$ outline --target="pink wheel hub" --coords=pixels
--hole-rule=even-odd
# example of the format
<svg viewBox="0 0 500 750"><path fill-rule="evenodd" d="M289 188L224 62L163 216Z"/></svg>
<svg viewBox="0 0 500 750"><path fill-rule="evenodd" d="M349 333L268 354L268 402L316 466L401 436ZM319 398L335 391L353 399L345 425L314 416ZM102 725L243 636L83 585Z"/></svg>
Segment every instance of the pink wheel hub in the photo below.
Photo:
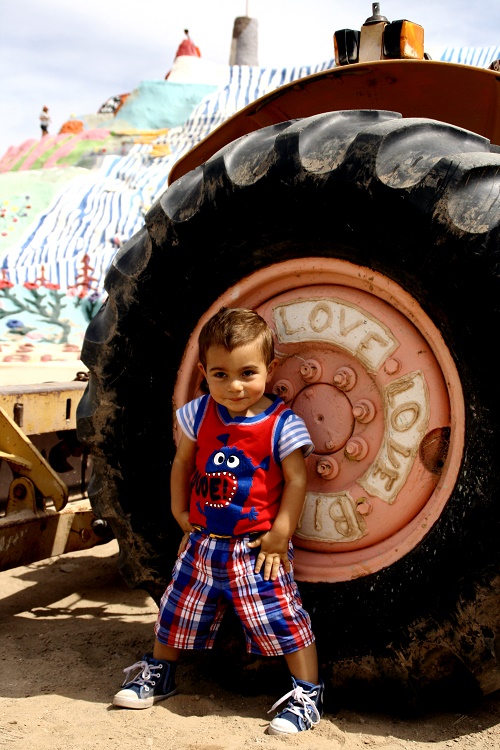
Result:
<svg viewBox="0 0 500 750"><path fill-rule="evenodd" d="M462 455L464 435L464 411L461 387L454 364L439 332L411 296L389 279L368 269L334 259L318 258L289 261L258 271L228 291L209 309L190 339L175 388L174 401L177 406L198 395L197 338L201 325L221 306L247 306L258 310L275 332L278 362L271 388L305 420L316 448L307 460L308 488L305 505L294 540L296 551L295 573L298 580L319 581L346 580L377 571L405 555L425 536L442 511L454 485Z"/></svg>

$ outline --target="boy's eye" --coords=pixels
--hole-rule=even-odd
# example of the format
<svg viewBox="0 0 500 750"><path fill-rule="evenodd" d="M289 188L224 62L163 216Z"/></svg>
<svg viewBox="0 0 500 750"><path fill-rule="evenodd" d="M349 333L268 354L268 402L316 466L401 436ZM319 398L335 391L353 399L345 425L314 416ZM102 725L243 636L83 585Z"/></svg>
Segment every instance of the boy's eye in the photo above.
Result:
<svg viewBox="0 0 500 750"><path fill-rule="evenodd" d="M221 379L225 377L225 373L221 372L217 372L213 374L213 377L216 378Z"/></svg>
<svg viewBox="0 0 500 750"><path fill-rule="evenodd" d="M243 372L244 377L250 377L254 375L256 373L252 370L246 370L248 371L244 371L244 374Z"/></svg>

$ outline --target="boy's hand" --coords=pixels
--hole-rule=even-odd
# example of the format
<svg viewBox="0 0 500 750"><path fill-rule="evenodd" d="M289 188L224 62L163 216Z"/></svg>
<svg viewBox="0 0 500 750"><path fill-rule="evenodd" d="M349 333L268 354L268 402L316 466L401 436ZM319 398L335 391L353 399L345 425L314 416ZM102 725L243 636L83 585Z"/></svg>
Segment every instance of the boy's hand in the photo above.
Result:
<svg viewBox="0 0 500 750"><path fill-rule="evenodd" d="M189 539L190 533L189 531L186 531L183 536L180 543L178 550L178 556L183 552L187 545Z"/></svg>
<svg viewBox="0 0 500 750"><path fill-rule="evenodd" d="M263 579L274 581L277 577L281 562L288 573L291 567L288 557L288 538L281 536L271 530L258 538L248 543L248 547L254 548L260 546L261 549L256 559L255 572L259 573L263 567Z"/></svg>
<svg viewBox="0 0 500 750"><path fill-rule="evenodd" d="M179 514L176 518L177 521L184 533L178 549L178 556L186 548L190 533L193 531L193 527L189 521L189 511L184 511Z"/></svg>
<svg viewBox="0 0 500 750"><path fill-rule="evenodd" d="M189 521L189 511L183 511L175 516L175 519L181 528L185 532L189 532L193 531L193 527Z"/></svg>

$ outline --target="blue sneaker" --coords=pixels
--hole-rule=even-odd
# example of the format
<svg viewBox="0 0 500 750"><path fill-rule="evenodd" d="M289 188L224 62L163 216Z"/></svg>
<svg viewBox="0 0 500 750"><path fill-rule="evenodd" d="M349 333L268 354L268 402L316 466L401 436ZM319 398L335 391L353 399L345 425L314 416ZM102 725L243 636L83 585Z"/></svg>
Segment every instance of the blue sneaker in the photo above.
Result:
<svg viewBox="0 0 500 750"><path fill-rule="evenodd" d="M145 654L142 660L123 670L126 674L122 689L114 695L113 705L126 708L139 709L149 708L155 703L170 697L176 693L175 678L176 663L154 659L151 654ZM135 676L130 680L130 674L136 670Z"/></svg>
<svg viewBox="0 0 500 750"><path fill-rule="evenodd" d="M311 729L319 723L323 710L323 701L324 685L322 681L318 686L292 677L293 689L277 701L270 709L269 713L282 703L288 699L286 707L274 717L267 730L268 734L274 735L279 734L292 734Z"/></svg>

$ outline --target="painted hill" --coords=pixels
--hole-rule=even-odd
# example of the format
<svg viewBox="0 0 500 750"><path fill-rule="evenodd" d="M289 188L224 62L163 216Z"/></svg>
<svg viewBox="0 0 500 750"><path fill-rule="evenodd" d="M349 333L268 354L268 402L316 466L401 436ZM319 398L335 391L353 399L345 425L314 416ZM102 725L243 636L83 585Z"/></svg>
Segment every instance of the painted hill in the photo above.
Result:
<svg viewBox="0 0 500 750"><path fill-rule="evenodd" d="M334 66L332 59L313 66L279 69L215 65L195 56L179 56L165 81L143 81L131 94L113 97L94 115L84 115L69 121L65 132L10 147L0 160L0 385L9 383L9 363L26 368L26 383L40 379L40 371L29 373L30 366L66 362L75 371L82 368L78 358L85 328L104 298L103 280L118 247L142 227L145 213L166 188L170 169L178 159L228 117L263 94L290 81ZM500 56L500 47L481 49L444 50L439 59L487 67Z"/></svg>

